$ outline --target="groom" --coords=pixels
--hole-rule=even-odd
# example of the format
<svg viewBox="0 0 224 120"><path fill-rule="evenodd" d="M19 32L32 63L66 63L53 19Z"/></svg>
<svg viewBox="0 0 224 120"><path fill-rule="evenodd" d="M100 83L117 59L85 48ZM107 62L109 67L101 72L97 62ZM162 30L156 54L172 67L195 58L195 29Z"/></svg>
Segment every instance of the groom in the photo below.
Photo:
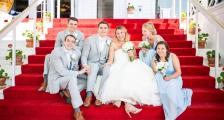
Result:
<svg viewBox="0 0 224 120"><path fill-rule="evenodd" d="M101 21L98 25L98 33L95 35L93 35L88 38L87 39L84 45L81 58L82 67L86 69L87 69L87 75L88 73L87 82L87 88L86 90L87 94L84 102L84 106L86 107L90 106L92 99L94 86L96 82L97 75L102 75L102 79L100 85L101 87L107 78L109 73L109 66L106 66L105 63L106 63L108 59L108 55L109 47L111 42L111 38L107 36L108 30L109 30L109 26L107 22L103 21ZM100 104L101 106L101 103L96 97L95 105L99 106Z"/></svg>

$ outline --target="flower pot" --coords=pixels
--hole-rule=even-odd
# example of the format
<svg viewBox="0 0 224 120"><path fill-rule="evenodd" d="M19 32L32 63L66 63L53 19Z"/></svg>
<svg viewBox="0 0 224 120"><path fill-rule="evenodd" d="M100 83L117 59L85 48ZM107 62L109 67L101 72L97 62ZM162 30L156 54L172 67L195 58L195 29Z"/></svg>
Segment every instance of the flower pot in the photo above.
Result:
<svg viewBox="0 0 224 120"><path fill-rule="evenodd" d="M210 67L214 67L215 65L215 58L208 58L208 66Z"/></svg>
<svg viewBox="0 0 224 120"><path fill-rule="evenodd" d="M6 78L5 77L1 77L0 80L0 86L4 86L5 84Z"/></svg>
<svg viewBox="0 0 224 120"><path fill-rule="evenodd" d="M27 39L26 42L26 47L28 48L32 48L33 46L33 40L31 39Z"/></svg>
<svg viewBox="0 0 224 120"><path fill-rule="evenodd" d="M195 30L196 32L195 28L189 28L189 34L194 35L195 35Z"/></svg>
<svg viewBox="0 0 224 120"><path fill-rule="evenodd" d="M204 40L200 40L198 43L198 48L205 48L206 41Z"/></svg>
<svg viewBox="0 0 224 120"><path fill-rule="evenodd" d="M127 13L130 14L134 14L134 10L136 9L133 8L127 8Z"/></svg>
<svg viewBox="0 0 224 120"><path fill-rule="evenodd" d="M22 65L23 63L22 58L23 60L23 56L16 56L16 65Z"/></svg>

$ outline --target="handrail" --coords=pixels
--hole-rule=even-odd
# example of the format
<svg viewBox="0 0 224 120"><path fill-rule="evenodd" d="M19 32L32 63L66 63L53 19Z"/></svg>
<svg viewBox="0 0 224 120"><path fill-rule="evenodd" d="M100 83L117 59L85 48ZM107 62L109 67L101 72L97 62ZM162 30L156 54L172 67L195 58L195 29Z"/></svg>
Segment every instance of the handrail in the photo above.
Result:
<svg viewBox="0 0 224 120"><path fill-rule="evenodd" d="M28 16L29 12L32 11L33 8L36 7L44 1L45 0L38 0L34 2L21 13L14 18L11 22L12 23L10 23L3 28L0 32L0 38L2 38L14 28L15 28L15 26L19 23L27 16Z"/></svg>
<svg viewBox="0 0 224 120"><path fill-rule="evenodd" d="M205 16L207 16L205 17L212 21L223 29L224 29L224 22L220 20L210 12L207 11L203 6L199 5L197 1L195 0L190 0L191 3Z"/></svg>

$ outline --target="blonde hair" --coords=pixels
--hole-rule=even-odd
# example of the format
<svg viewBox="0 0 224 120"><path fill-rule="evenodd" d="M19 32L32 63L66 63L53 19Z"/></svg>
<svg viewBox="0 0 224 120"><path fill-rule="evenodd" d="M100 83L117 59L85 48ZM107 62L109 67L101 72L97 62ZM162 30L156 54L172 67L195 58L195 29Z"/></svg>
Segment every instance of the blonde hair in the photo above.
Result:
<svg viewBox="0 0 224 120"><path fill-rule="evenodd" d="M147 22L143 24L142 27L147 29L149 31L154 35L158 34L157 33L156 28L155 30L154 24L150 22Z"/></svg>
<svg viewBox="0 0 224 120"><path fill-rule="evenodd" d="M125 40L123 41L128 42L130 39L130 37L128 33L126 28L123 26L117 26L115 30L115 37L118 41L118 39L116 35L117 30L123 30L125 33Z"/></svg>

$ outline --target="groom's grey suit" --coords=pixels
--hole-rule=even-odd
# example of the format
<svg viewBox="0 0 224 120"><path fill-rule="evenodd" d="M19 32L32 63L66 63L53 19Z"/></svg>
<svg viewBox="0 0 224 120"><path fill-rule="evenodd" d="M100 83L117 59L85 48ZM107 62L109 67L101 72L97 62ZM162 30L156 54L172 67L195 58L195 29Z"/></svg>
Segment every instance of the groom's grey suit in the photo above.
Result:
<svg viewBox="0 0 224 120"><path fill-rule="evenodd" d="M77 81L78 69L79 68L78 63L81 53L79 49L77 48L72 50L72 54L75 54L77 59L73 60L70 60L70 63L66 51L65 53L64 47L58 47L53 50L50 55L50 65L49 69L48 82L47 91L51 93L52 94L58 93L60 91L58 90L68 89L70 93L71 97L71 101L73 108L77 108L83 104L82 98L81 98L79 90L77 85Z"/></svg>
<svg viewBox="0 0 224 120"><path fill-rule="evenodd" d="M95 83L97 76L98 75L102 75L102 81L100 86L102 86L103 83L108 76L109 72L109 69L106 67L104 67L104 64L107 62L108 58L109 47L111 42L111 38L107 36L105 40L103 49L104 50L100 51L100 40L98 35L91 35L85 42L84 47L82 53L81 59L82 65L89 65L90 67L90 73L88 74L87 83L87 91L93 91Z"/></svg>

